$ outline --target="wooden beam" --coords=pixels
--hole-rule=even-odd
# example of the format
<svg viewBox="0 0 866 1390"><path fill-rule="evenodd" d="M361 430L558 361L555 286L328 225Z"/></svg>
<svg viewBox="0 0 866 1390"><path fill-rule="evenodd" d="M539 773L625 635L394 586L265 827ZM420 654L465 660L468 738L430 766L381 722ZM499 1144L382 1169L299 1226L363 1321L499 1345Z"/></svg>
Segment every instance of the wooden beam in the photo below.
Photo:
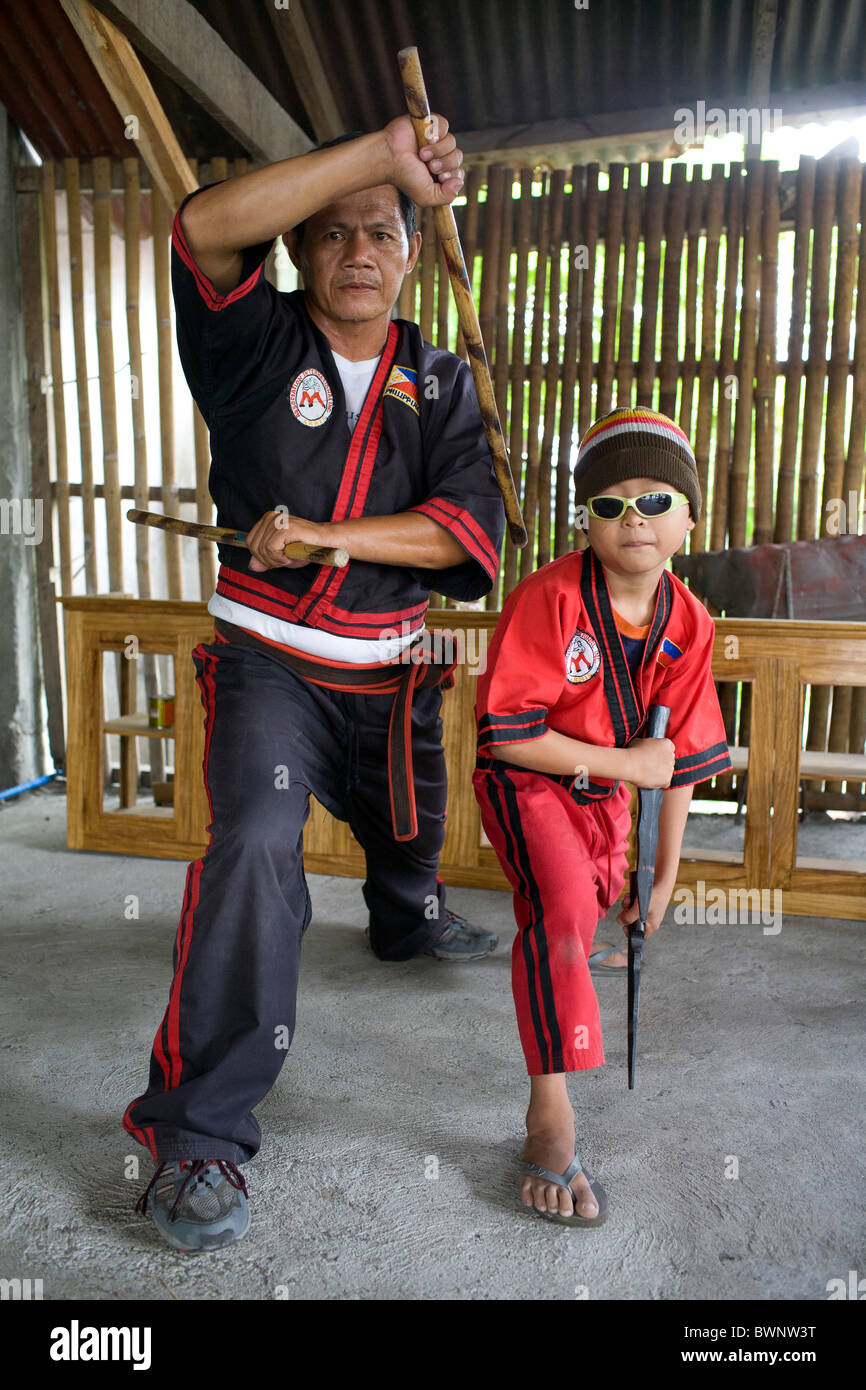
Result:
<svg viewBox="0 0 866 1390"><path fill-rule="evenodd" d="M61 0L62 5L122 118L129 128L133 138L155 182L172 208L176 209L184 196L198 186L154 91L130 43L111 22L85 0Z"/></svg>
<svg viewBox="0 0 866 1390"><path fill-rule="evenodd" d="M301 6L296 3L287 3L278 7L272 4L265 7L271 21L282 53L302 102L308 114L318 142L327 141L343 133L345 126Z"/></svg>
<svg viewBox="0 0 866 1390"><path fill-rule="evenodd" d="M760 0L755 11L749 72L747 83L749 98L748 105L762 110L769 107L773 55L775 44L777 20L777 0ZM749 139L746 143L745 159L761 158L761 137L756 140Z"/></svg>
<svg viewBox="0 0 866 1390"><path fill-rule="evenodd" d="M566 167L571 163L626 161L682 155L683 147L674 140L674 112L681 108L695 109L696 101L685 98L676 104L607 113L586 119L566 119L469 131L455 132L467 165L498 162L513 166L529 167L545 164L552 168ZM767 105L782 110L782 124L797 126L817 119L850 118L866 111L866 97L862 83L853 82L802 88L769 95ZM740 110L753 104L747 96L718 96L705 102L705 109Z"/></svg>
<svg viewBox="0 0 866 1390"><path fill-rule="evenodd" d="M186 0L99 0L99 8L137 48L186 92L243 145L253 158L268 164L306 152L313 147L309 137L191 4ZM289 12L294 16L298 6L293 4Z"/></svg>

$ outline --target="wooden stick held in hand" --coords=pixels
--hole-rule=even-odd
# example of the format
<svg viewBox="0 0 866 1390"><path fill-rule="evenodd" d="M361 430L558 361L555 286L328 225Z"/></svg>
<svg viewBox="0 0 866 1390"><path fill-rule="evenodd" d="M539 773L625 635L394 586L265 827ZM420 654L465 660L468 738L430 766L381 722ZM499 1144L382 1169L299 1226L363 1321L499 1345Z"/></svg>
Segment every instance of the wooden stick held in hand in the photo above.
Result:
<svg viewBox="0 0 866 1390"><path fill-rule="evenodd" d="M527 544L527 534L513 480L495 399L492 380L452 207L448 204L433 209L436 232L443 251L456 304L459 322L467 348L486 437L499 487L503 498L510 537L515 547L522 548ZM400 50L398 57L407 105L420 149L428 144L427 131L432 116L416 47Z"/></svg>
<svg viewBox="0 0 866 1390"><path fill-rule="evenodd" d="M180 534L216 542L220 541L248 549L246 534L231 528L205 524L135 509L129 509L126 518L133 522ZM286 558L307 560L320 565L342 568L349 563L349 553L343 548L317 547L304 542L289 542L282 548Z"/></svg>

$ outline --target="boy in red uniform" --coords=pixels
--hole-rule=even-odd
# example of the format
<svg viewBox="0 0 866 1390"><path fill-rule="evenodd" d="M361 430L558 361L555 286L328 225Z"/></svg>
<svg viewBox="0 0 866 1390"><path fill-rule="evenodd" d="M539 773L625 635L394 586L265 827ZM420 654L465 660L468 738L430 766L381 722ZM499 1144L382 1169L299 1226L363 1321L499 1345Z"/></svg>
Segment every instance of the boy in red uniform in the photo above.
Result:
<svg viewBox="0 0 866 1390"><path fill-rule="evenodd" d="M478 755L473 781L485 831L513 887L517 931L512 954L512 981L520 1036L531 1084L520 1194L525 1205L568 1225L600 1225L608 1213L603 1187L585 1173L575 1152L574 1115L567 1096L566 1073L600 1067L604 1062L598 1007L587 964L595 926L622 892L630 820L628 782L647 788L665 788L647 936L659 927L674 886L693 784L731 768L725 730L710 669L715 627L704 607L665 566L700 515L701 496L694 456L686 434L666 416L644 408L624 408L597 420L581 440L574 476L578 523L588 532L589 548L568 553L526 577L506 599L477 695ZM649 707L657 702L671 707L666 739L640 738ZM618 914L625 932L638 913L634 902Z"/></svg>

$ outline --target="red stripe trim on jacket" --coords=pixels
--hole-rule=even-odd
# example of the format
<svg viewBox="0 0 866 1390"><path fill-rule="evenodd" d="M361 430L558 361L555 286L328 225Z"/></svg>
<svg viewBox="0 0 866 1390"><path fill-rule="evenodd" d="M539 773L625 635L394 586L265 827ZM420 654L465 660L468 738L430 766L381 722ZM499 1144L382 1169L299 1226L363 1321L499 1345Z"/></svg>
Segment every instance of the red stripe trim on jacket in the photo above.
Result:
<svg viewBox="0 0 866 1390"><path fill-rule="evenodd" d="M434 498L406 510L419 512L428 516L438 523L446 526L491 578L495 577L499 563L499 558L485 533L468 511L459 508L444 499Z"/></svg>
<svg viewBox="0 0 866 1390"><path fill-rule="evenodd" d="M360 417L354 430L331 520L337 521L362 515L382 427L382 388L395 356L399 333L396 322L391 321L382 357L366 396ZM324 568L304 597L305 603L299 610L299 616L306 618L321 597L326 603L332 600L347 577L351 562L342 569L335 569L329 577ZM374 415L377 417L368 438L369 424ZM359 469L361 475L356 489L355 479ZM369 467L364 467L369 456Z"/></svg>
<svg viewBox="0 0 866 1390"><path fill-rule="evenodd" d="M210 310L217 312L249 293L265 270L263 262L248 278L229 293L223 294L217 291L210 280L197 265L189 249L178 212L175 217L172 229L172 243L181 259L193 275L197 287L201 296Z"/></svg>
<svg viewBox="0 0 866 1390"><path fill-rule="evenodd" d="M317 612L314 627L340 635L368 638L379 638L382 630L408 623L410 632L422 629L429 602L424 600L410 608L359 613L330 604L325 605ZM245 573L236 571L225 565L220 565L216 588L218 594L252 609L286 621L297 621L299 598Z"/></svg>

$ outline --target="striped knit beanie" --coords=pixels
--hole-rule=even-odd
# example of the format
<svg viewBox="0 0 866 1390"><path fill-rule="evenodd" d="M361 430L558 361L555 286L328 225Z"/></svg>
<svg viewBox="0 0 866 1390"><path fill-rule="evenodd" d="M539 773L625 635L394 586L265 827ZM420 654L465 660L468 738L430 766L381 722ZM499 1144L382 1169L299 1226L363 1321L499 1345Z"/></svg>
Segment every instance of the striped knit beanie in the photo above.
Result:
<svg viewBox="0 0 866 1390"><path fill-rule="evenodd" d="M688 497L691 516L697 521L701 511L701 494L694 454L687 436L673 420L661 413L642 407L618 408L597 420L585 433L580 443L574 473L575 502L579 506L586 504L587 499L622 481L641 477L666 482Z"/></svg>

